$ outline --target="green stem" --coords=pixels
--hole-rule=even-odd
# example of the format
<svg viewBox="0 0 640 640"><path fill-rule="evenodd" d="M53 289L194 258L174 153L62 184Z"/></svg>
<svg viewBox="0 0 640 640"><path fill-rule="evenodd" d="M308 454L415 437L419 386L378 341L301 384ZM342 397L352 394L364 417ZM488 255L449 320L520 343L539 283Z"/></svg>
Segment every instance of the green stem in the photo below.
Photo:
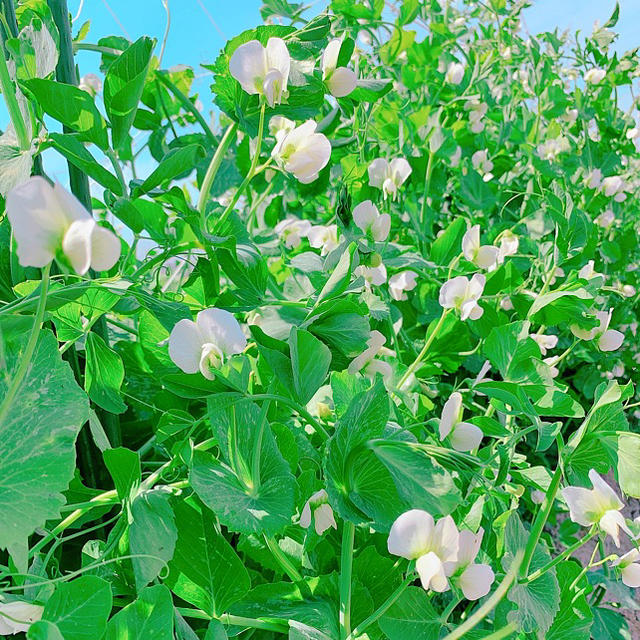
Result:
<svg viewBox="0 0 640 640"><path fill-rule="evenodd" d="M216 619L226 625L235 626L258 629L288 634L289 626L286 621L264 621L260 619L233 615L231 614L223 614ZM187 618L206 620L211 620L212 616L206 612L199 609L195 609L180 607L176 607L177 611L183 616Z"/></svg>
<svg viewBox="0 0 640 640"><path fill-rule="evenodd" d="M378 620L400 597L415 578L414 572L411 572L392 594L387 598L381 606L361 623L356 626L349 636L347 640L354 640L360 636L367 628Z"/></svg>
<svg viewBox="0 0 640 640"><path fill-rule="evenodd" d="M49 278L50 264L43 268L39 301L28 341L24 351L20 356L20 362L13 376L13 378L7 390L5 397L0 406L0 424L3 423L12 406L15 397L31 364L43 321L46 307L46 302L49 284Z"/></svg>
<svg viewBox="0 0 640 640"><path fill-rule="evenodd" d="M504 638L511 637L518 628L512 623L510 623L505 626L487 636L484 636L483 640L501 640Z"/></svg>
<svg viewBox="0 0 640 640"><path fill-rule="evenodd" d="M120 56L123 52L123 50L105 46L88 43L80 42L73 42L73 49L75 53L75 51L84 50L96 52L114 56Z"/></svg>
<svg viewBox="0 0 640 640"><path fill-rule="evenodd" d="M425 221L425 217L427 202L430 186L431 177L433 168L433 163L434 153L430 151L429 154L425 174L425 181L423 193L423 197L421 206L420 219L420 223L424 230Z"/></svg>
<svg viewBox="0 0 640 640"><path fill-rule="evenodd" d="M0 86L10 119L14 127L21 151L29 150L31 142L22 113L20 109L16 95L16 88L9 74L5 56L4 41L0 50Z"/></svg>
<svg viewBox="0 0 640 640"><path fill-rule="evenodd" d="M210 191L214 180L226 152L232 141L237 129L237 123L233 122L226 130L208 167L201 186L197 208L200 215L201 225L201 229L204 235L208 233L206 222L206 209Z"/></svg>
<svg viewBox="0 0 640 640"><path fill-rule="evenodd" d="M344 521L341 551L340 575L339 582L340 604L339 616L340 620L340 636L341 640L346 640L351 634L351 595L352 583L353 551L355 532L355 525L349 521Z"/></svg>
<svg viewBox="0 0 640 640"><path fill-rule="evenodd" d="M414 361L407 369L397 385L397 389L401 389L403 385L419 366L427 353L439 331L442 327L445 319L450 309L444 309L438 322L431 333L429 335L424 346Z"/></svg>
<svg viewBox="0 0 640 640"><path fill-rule="evenodd" d="M168 77L167 73L158 71L155 75L161 83L174 95L187 111L188 111L198 120L210 142L215 143L215 137L208 124L200 112L193 103Z"/></svg>
<svg viewBox="0 0 640 640"><path fill-rule="evenodd" d="M302 582L303 578L297 569L282 550L274 539L265 535L264 538L266 544L275 559L282 569L294 583Z"/></svg>
<svg viewBox="0 0 640 640"><path fill-rule="evenodd" d="M230 202L220 217L217 223L218 228L222 227L239 199L256 173L262 146L266 104L264 101L261 107L258 131L256 147L254 155L249 171L247 175L233 196Z"/></svg>
<svg viewBox="0 0 640 640"><path fill-rule="evenodd" d="M105 150L105 154L109 159L115 171L123 190L123 195L126 197L128 194L128 186L122 170L122 168L114 151L110 149Z"/></svg>
<svg viewBox="0 0 640 640"><path fill-rule="evenodd" d="M563 552L557 556L552 560L542 567L535 571L520 582L525 583L533 582L561 562L579 548L581 547L589 541L596 535L596 531L592 529L588 534L569 547Z"/></svg>
<svg viewBox="0 0 640 640"><path fill-rule="evenodd" d="M519 553L515 558L508 572L498 587L490 597L465 621L454 630L442 639L444 640L456 640L462 637L484 619L499 603L507 593L515 579L521 562L522 557Z"/></svg>
<svg viewBox="0 0 640 640"><path fill-rule="evenodd" d="M538 541L551 511L562 477L562 470L559 463L553 476L545 497L544 501L539 510L529 536L520 568L519 579L525 579L528 573L529 567Z"/></svg>

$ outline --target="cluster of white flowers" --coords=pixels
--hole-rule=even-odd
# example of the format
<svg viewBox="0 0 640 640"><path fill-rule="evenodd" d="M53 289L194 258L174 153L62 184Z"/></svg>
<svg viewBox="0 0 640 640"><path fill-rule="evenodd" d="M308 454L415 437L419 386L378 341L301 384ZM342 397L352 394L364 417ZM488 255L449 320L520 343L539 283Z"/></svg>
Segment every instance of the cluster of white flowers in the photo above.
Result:
<svg viewBox="0 0 640 640"><path fill-rule="evenodd" d="M416 562L415 566L423 588L438 592L448 591L451 583L461 590L467 600L477 600L488 593L495 578L495 574L489 565L474 562L479 552L484 532L481 528L477 533L467 530L459 531L452 517L448 516L442 518L436 523L428 512L416 508L400 515L393 524L390 531L387 544L390 553Z"/></svg>

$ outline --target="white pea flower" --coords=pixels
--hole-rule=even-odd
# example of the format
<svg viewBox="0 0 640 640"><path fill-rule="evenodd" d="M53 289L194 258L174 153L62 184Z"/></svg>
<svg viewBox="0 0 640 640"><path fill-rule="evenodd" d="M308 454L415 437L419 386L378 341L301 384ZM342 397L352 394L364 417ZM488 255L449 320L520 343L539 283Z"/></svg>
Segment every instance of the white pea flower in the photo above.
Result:
<svg viewBox="0 0 640 640"><path fill-rule="evenodd" d="M625 191L627 186L623 179L618 176L609 176L611 177L603 178L602 185L603 192L606 197L613 197L614 201L621 202L626 199Z"/></svg>
<svg viewBox="0 0 640 640"><path fill-rule="evenodd" d="M383 284L387 281L387 272L384 263L380 262L380 264L376 266L371 266L359 265L354 271L354 275L363 277L368 286L372 285L379 286Z"/></svg>
<svg viewBox="0 0 640 640"><path fill-rule="evenodd" d="M311 223L307 220L302 220L294 218L286 218L278 223L275 228L275 232L279 235L287 248L297 248L302 243L302 238L306 237L311 229Z"/></svg>
<svg viewBox="0 0 640 640"><path fill-rule="evenodd" d="M94 96L102 91L102 81L98 75L91 73L82 76L77 87Z"/></svg>
<svg viewBox="0 0 640 640"><path fill-rule="evenodd" d="M538 145L537 150L538 155L541 159L551 161L555 160L559 154L570 150L570 145L568 139L564 136L559 136L559 137L548 140Z"/></svg>
<svg viewBox="0 0 640 640"><path fill-rule="evenodd" d="M476 535L470 530L459 531L459 547L456 561L445 563L445 573L450 576L453 583L460 588L467 600L476 600L488 594L496 576L488 564L478 564L474 562L478 554L485 531L481 527Z"/></svg>
<svg viewBox="0 0 640 640"><path fill-rule="evenodd" d="M500 264L504 263L505 258L509 256L514 255L517 253L519 246L519 238L509 230L505 230L500 236L500 243L498 249L498 263Z"/></svg>
<svg viewBox="0 0 640 640"><path fill-rule="evenodd" d="M465 452L475 449L479 446L483 436L482 430L478 427L472 424L462 421L463 410L462 401L462 395L458 392L453 392L443 407L439 424L439 431L440 439L443 440L448 437L452 446L456 451Z"/></svg>
<svg viewBox="0 0 640 640"><path fill-rule="evenodd" d="M169 337L169 355L172 361L185 373L192 374L200 371L205 378L212 380L216 378L211 369L219 369L228 356L241 353L246 347L247 341L239 323L233 315L224 309L210 308L199 312L195 322L188 319L182 319L174 327Z"/></svg>
<svg viewBox="0 0 640 640"><path fill-rule="evenodd" d="M464 321L468 319L475 320L479 319L485 311L478 305L478 301L482 295L486 280L485 276L481 274L475 274L470 280L464 276L458 276L451 279L444 283L440 289L439 300L440 305L445 309L455 309L460 313L461 319Z"/></svg>
<svg viewBox="0 0 640 640"><path fill-rule="evenodd" d="M572 124L576 121L579 113L577 109L569 109L562 117L562 119L566 121L567 123Z"/></svg>
<svg viewBox="0 0 640 640"><path fill-rule="evenodd" d="M559 369L555 366L559 361L559 356L553 356L552 357L544 358L543 361L549 368L549 371L552 378L556 378L559 374Z"/></svg>
<svg viewBox="0 0 640 640"><path fill-rule="evenodd" d="M367 348L360 354L352 360L347 369L349 374L354 375L359 372L361 372L368 377L374 378L376 373L380 373L385 381L389 380L392 374L392 368L390 364L376 358L378 356L395 356L395 352L385 347L386 337L380 332L376 330L372 330L367 341Z"/></svg>
<svg viewBox="0 0 640 640"><path fill-rule="evenodd" d="M337 525L334 516L333 510L328 501L328 495L326 491L322 489L312 495L307 501L304 506L301 514L299 523L303 528L308 529L313 518L316 533L320 536L329 528L337 529Z"/></svg>
<svg viewBox="0 0 640 640"><path fill-rule="evenodd" d="M621 290L622 294L626 297L634 297L636 294L636 288L632 285L626 284L622 286Z"/></svg>
<svg viewBox="0 0 640 640"><path fill-rule="evenodd" d="M464 76L465 71L464 67L461 63L455 62L451 62L448 66L445 76L445 80L447 83L456 85L460 84Z"/></svg>
<svg viewBox="0 0 640 640"><path fill-rule="evenodd" d="M512 301L510 297L508 296L503 297L500 302L500 306L503 310L507 311L510 311L514 309L514 306Z"/></svg>
<svg viewBox="0 0 640 640"><path fill-rule="evenodd" d="M405 158L394 158L390 163L385 158L377 158L368 166L369 185L375 188L382 189L385 198L389 195L395 198L397 191L404 183L410 175L412 171L411 167Z"/></svg>
<svg viewBox="0 0 640 640"><path fill-rule="evenodd" d="M615 492L595 470L591 469L588 475L594 488L588 489L581 487L570 486L562 489L562 495L569 508L571 520L583 526L597 525L604 531L611 536L616 546L620 547L620 528L632 538L632 533L627 525L624 517L620 512L624 505Z"/></svg>
<svg viewBox="0 0 640 640"><path fill-rule="evenodd" d="M443 592L449 590L449 585L445 564L457 561L459 545L459 533L453 520L450 515L440 519L436 524L432 516L423 510L413 509L402 514L396 519L391 528L387 544L389 553L411 560L416 560L416 567L422 586L426 590L430 589L437 592Z"/></svg>
<svg viewBox="0 0 640 640"><path fill-rule="evenodd" d="M326 48L323 53L321 63L323 79L332 95L337 98L345 97L351 93L356 87L357 81L357 77L354 71L346 67L338 67L338 59L342 42L340 39L333 39L328 43Z"/></svg>
<svg viewBox="0 0 640 640"><path fill-rule="evenodd" d="M290 57L285 41L279 38L273 37L268 40L266 47L256 40L252 40L239 46L232 55L229 61L229 72L240 84L245 92L253 95L258 94L264 96L269 106L273 107L288 96L287 88L290 69Z"/></svg>
<svg viewBox="0 0 640 640"><path fill-rule="evenodd" d="M595 67L588 70L584 75L584 79L586 83L591 84L599 84L604 78L606 74L606 70L596 67Z"/></svg>
<svg viewBox="0 0 640 640"><path fill-rule="evenodd" d="M597 19L594 23L592 35L593 40L597 43L600 48L606 49L616 38L616 34L611 30L605 27L601 27Z"/></svg>
<svg viewBox="0 0 640 640"><path fill-rule="evenodd" d="M616 220L614 212L610 209L607 209L596 218L596 223L601 227L606 229L607 228L614 224Z"/></svg>
<svg viewBox="0 0 640 640"><path fill-rule="evenodd" d="M389 234L391 222L391 216L387 213L381 214L375 204L371 200L367 200L360 203L354 208L352 213L355 224L359 228L366 234L370 236L377 242L384 242L387 238Z"/></svg>
<svg viewBox="0 0 640 640"><path fill-rule="evenodd" d="M450 163L452 167L456 167L459 165L461 158L462 154L462 150L460 146L457 146L455 152L451 155L450 159Z"/></svg>
<svg viewBox="0 0 640 640"><path fill-rule="evenodd" d="M328 226L320 225L313 225L306 235L311 246L311 247L321 249L321 255L323 256L329 253L338 246L337 225L333 224Z"/></svg>
<svg viewBox="0 0 640 640"><path fill-rule="evenodd" d="M76 198L58 183L52 186L42 177L35 176L11 190L7 195L6 208L16 241L18 258L22 266L43 267L53 260L60 249L75 271L82 276L91 268L99 271L110 270L120 257L121 246L118 237L111 231L97 224L91 215Z"/></svg>
<svg viewBox="0 0 640 640"><path fill-rule="evenodd" d="M279 132L289 133L291 131L296 127L295 122L283 116L274 116L270 118L268 126L269 133L273 136L276 137Z"/></svg>
<svg viewBox="0 0 640 640"><path fill-rule="evenodd" d="M586 186L591 189L597 189L601 187L603 177L601 169L594 169L586 176Z"/></svg>
<svg viewBox="0 0 640 640"><path fill-rule="evenodd" d="M558 343L558 336L552 335L548 335L536 333L533 333L529 335L538 345L540 349L542 355L546 355L547 351L556 347Z"/></svg>
<svg viewBox="0 0 640 640"><path fill-rule="evenodd" d="M271 154L278 165L286 171L293 174L301 183L306 184L317 179L320 171L328 164L331 154L331 145L328 139L322 133L316 133L317 124L314 120L309 120L291 130L282 129L276 133L276 144Z"/></svg>
<svg viewBox="0 0 640 640"><path fill-rule="evenodd" d="M578 275L581 279L590 280L594 278L601 277L603 274L596 272L594 268L594 264L595 264L593 260L590 260L579 270Z"/></svg>
<svg viewBox="0 0 640 640"><path fill-rule="evenodd" d="M418 273L408 270L393 275L389 280L389 293L394 300L401 301L408 299L407 291L412 291L417 285Z"/></svg>
<svg viewBox="0 0 640 640"><path fill-rule="evenodd" d="M471 131L474 133L478 133L482 132L484 128L484 124L482 121L488 109L487 103L481 102L473 100L466 103L465 107L469 112L469 119Z"/></svg>
<svg viewBox="0 0 640 640"><path fill-rule="evenodd" d="M640 551L634 547L632 550L620 557L612 563L612 566L617 566L620 570L622 581L625 585L631 588L636 588L640 587Z"/></svg>
<svg viewBox="0 0 640 640"><path fill-rule="evenodd" d="M619 331L608 328L613 310L612 309L608 312L604 311L597 311L595 315L600 324L596 327L588 330L583 329L576 325L569 326L571 331L577 338L584 340L592 340L597 339L598 348L602 351L615 351L621 346L624 340L624 334Z"/></svg>
<svg viewBox="0 0 640 640"><path fill-rule="evenodd" d="M485 149L476 151L472 156L472 167L482 175L484 181L486 182L492 179L493 175L491 172L494 166L493 162L488 158L488 150Z"/></svg>
<svg viewBox="0 0 640 640"><path fill-rule="evenodd" d="M499 254L499 249L492 245L480 245L480 225L473 225L464 235L462 241L462 251L465 258L481 269L490 269L496 266Z"/></svg>
<svg viewBox="0 0 640 640"><path fill-rule="evenodd" d="M0 603L0 635L14 635L22 632L26 634L32 624L41 619L44 608L41 606L22 601L17 600L15 601Z"/></svg>

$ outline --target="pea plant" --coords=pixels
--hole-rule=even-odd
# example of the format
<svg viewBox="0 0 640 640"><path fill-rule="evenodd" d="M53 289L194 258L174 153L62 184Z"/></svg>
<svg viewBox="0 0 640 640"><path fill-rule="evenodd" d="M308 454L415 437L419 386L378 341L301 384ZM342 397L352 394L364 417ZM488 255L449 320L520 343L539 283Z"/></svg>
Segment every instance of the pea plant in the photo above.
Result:
<svg viewBox="0 0 640 640"><path fill-rule="evenodd" d="M319 15L286 0L264 0L264 24L234 37L203 66L211 81L210 96L195 95L193 68L163 68L164 42L110 36L91 43L90 25L72 21L65 0L0 0L0 87L8 116L0 143L0 635L24 634L31 640L223 640L229 637L297 640L468 639L620 640L631 637L640 577L640 522L632 500L640 497L640 439L637 408L640 124L635 121L639 51L613 52L619 8L589 34L527 33L527 0L333 0ZM83 73L74 57L94 55L99 74Z"/></svg>

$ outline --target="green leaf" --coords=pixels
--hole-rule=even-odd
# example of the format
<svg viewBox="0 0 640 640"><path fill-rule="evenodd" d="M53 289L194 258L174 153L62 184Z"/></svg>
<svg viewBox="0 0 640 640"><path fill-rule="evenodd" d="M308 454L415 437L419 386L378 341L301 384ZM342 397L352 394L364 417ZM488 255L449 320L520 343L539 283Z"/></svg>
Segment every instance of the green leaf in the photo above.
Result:
<svg viewBox="0 0 640 640"><path fill-rule="evenodd" d="M507 594L507 599L515 604L515 609L509 613L508 619L518 625L520 629L526 633L538 632L541 637L545 637L554 620L560 606L560 589L555 569L551 569L532 582L523 584L515 583ZM512 513L507 522L505 532L505 552L502 562L503 567L506 571L513 561L517 553L525 548L530 534L525 529L517 513ZM547 564L551 559L550 554L542 544L538 543L534 551L529 571L531 573Z"/></svg>
<svg viewBox="0 0 640 640"><path fill-rule="evenodd" d="M346 290L350 282L353 271L357 265L357 247L356 243L351 243L343 253L337 265L328 279L321 291L316 302L316 306L325 301L340 295Z"/></svg>
<svg viewBox="0 0 640 640"><path fill-rule="evenodd" d="M45 620L40 620L30 626L26 636L28 640L65 640L58 627L54 624Z"/></svg>
<svg viewBox="0 0 640 640"><path fill-rule="evenodd" d="M120 356L105 343L103 339L94 332L89 332L86 338L86 356L85 389L92 401L102 408L114 414L123 413L127 408L120 395L120 390L124 377L124 367Z"/></svg>
<svg viewBox="0 0 640 640"><path fill-rule="evenodd" d="M3 516L0 531L0 549L25 544L27 537L46 522L59 517L61 507L65 502L63 494L74 474L76 456L75 441L80 428L88 419L89 404L86 396L76 383L68 363L63 362L58 350L58 344L51 331L41 330L28 370L10 404L0 427L0 512ZM5 402L9 382L13 379L31 330L33 319L3 315L0 320L0 398Z"/></svg>
<svg viewBox="0 0 640 640"><path fill-rule="evenodd" d="M137 495L131 504L130 511L132 520L129 526L129 544L136 583L138 590L147 585L151 580L155 579L173 556L177 537L177 532L174 520L174 514L169 504L169 493L161 490L143 491ZM135 556L141 554L140 558Z"/></svg>
<svg viewBox="0 0 640 640"><path fill-rule="evenodd" d="M174 502L178 535L174 556L169 565L169 574L165 582L177 596L213 616L219 616L226 612L232 604L243 597L249 591L250 581L248 573L239 557L217 528L215 518L208 509L198 510L182 500Z"/></svg>
<svg viewBox="0 0 640 640"><path fill-rule="evenodd" d="M607 608L599 607L593 608L594 620L591 638L599 640L630 640L631 638L629 626L623 615L620 611L615 611Z"/></svg>
<svg viewBox="0 0 640 640"><path fill-rule="evenodd" d="M380 99L390 91L393 85L393 81L389 79L359 79L356 87L348 96L348 98L357 102L374 102Z"/></svg>
<svg viewBox="0 0 640 640"><path fill-rule="evenodd" d="M574 587L574 582L581 572L582 567L573 561L559 563L557 570L558 581L561 586L561 596L560 607L551 627L545 636L546 640L589 640L591 636L590 632L593 621L593 613L585 595L586 580L584 576Z"/></svg>
<svg viewBox="0 0 640 640"><path fill-rule="evenodd" d="M177 176L185 172L185 169L195 168L196 163L204 156L204 150L202 146L198 144L190 144L179 148L170 150L162 159L158 165L136 190L136 194L140 195L147 192L164 183L167 183Z"/></svg>
<svg viewBox="0 0 640 640"><path fill-rule="evenodd" d="M170 591L163 585L157 585L143 589L137 600L125 607L110 619L107 628L106 640L170 640L174 639L173 633L174 623L173 606Z"/></svg>
<svg viewBox="0 0 640 640"><path fill-rule="evenodd" d="M466 223L465 219L461 217L457 217L434 241L431 246L430 259L438 265L447 266L455 257L461 253L461 244L462 238L466 230Z"/></svg>
<svg viewBox="0 0 640 640"><path fill-rule="evenodd" d="M198 451L194 453L190 477L192 487L205 504L214 511L222 523L234 531L272 535L279 532L290 523L294 505L295 482L288 464L281 455L263 412L252 402L230 394L230 398L211 397L208 404L210 417L223 455L222 461L207 453ZM259 451L259 465L255 458Z"/></svg>
<svg viewBox="0 0 640 640"><path fill-rule="evenodd" d="M628 432L619 434L617 440L618 467L617 468L619 481L621 490L626 494L635 498L640 498L640 434Z"/></svg>
<svg viewBox="0 0 640 640"><path fill-rule="evenodd" d="M35 78L22 83L34 97L39 105L46 113L66 126L76 133L79 140L93 142L104 151L108 148L108 138L106 124L104 119L97 109L93 98L89 93L74 86L50 80Z"/></svg>
<svg viewBox="0 0 640 640"><path fill-rule="evenodd" d="M129 499L133 490L137 488L141 481L141 468L140 457L138 453L122 447L105 450L103 454L105 464L114 482L118 497L122 501Z"/></svg>
<svg viewBox="0 0 640 640"><path fill-rule="evenodd" d="M93 640L103 637L112 606L112 598L111 587L108 582L96 576L87 575L66 583L61 583L47 602L43 614L43 619L55 624L65 640Z"/></svg>
<svg viewBox="0 0 640 640"><path fill-rule="evenodd" d="M117 195L122 195L122 186L117 177L102 166L93 156L85 146L75 135L71 134L50 133L49 138L53 147L63 155L75 166L97 182Z"/></svg>
<svg viewBox="0 0 640 640"><path fill-rule="evenodd" d="M325 381L331 361L332 355L328 347L309 332L292 327L289 339L293 382L296 399L305 406Z"/></svg>
<svg viewBox="0 0 640 640"><path fill-rule="evenodd" d="M423 640L437 640L443 622L430 602L425 590L418 587L409 587L378 621L380 627L389 640L406 640L410 638L419 638Z"/></svg>
<svg viewBox="0 0 640 640"><path fill-rule="evenodd" d="M105 77L104 88L104 103L107 114L111 122L113 147L121 149L127 139L130 128L135 118L136 110L142 94L155 41L149 37L143 36L131 45L111 63Z"/></svg>

